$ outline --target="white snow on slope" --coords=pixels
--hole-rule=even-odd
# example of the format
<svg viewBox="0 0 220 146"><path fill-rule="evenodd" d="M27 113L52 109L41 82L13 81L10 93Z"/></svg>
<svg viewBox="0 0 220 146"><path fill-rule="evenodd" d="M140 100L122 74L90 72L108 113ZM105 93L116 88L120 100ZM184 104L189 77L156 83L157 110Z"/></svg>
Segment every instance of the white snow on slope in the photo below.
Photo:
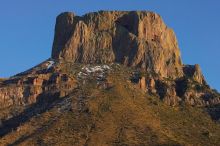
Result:
<svg viewBox="0 0 220 146"><path fill-rule="evenodd" d="M50 69L52 67L54 67L52 66L56 63L53 61L48 61L47 68L48 69Z"/></svg>
<svg viewBox="0 0 220 146"><path fill-rule="evenodd" d="M111 69L108 65L99 65L95 66L86 66L82 67L81 71L79 72L77 76L78 76L78 78L84 79L89 77L93 77L98 79L103 78L105 78L105 75L107 71Z"/></svg>

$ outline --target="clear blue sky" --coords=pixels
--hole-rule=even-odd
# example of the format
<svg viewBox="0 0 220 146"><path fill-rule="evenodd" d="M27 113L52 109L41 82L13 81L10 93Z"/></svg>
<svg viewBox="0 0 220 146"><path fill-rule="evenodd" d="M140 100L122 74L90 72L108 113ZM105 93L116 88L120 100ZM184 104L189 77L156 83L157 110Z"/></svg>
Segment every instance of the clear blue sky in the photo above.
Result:
<svg viewBox="0 0 220 146"><path fill-rule="evenodd" d="M165 22L169 27L173 28L177 36L182 54L182 59L185 64L200 64L203 72L209 84L220 91L220 8L220 0L135 0L61 0L39 0L35 1L27 0L1 0L0 5L0 77L7 77L25 70L41 62L50 57L52 43L54 32L55 19L58 14L65 11L72 11L79 15L81 15L91 11L104 10L148 10L157 12L162 16Z"/></svg>

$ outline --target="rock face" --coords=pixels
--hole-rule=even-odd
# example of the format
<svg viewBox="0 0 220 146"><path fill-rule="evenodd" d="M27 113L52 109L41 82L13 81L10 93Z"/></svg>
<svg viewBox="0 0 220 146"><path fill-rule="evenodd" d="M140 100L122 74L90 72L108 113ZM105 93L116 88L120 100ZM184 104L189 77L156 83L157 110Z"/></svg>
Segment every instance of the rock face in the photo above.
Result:
<svg viewBox="0 0 220 146"><path fill-rule="evenodd" d="M18 74L18 75L7 80L0 82L0 109L3 109L9 107L13 105L21 105L25 106L28 105L33 104L40 101L45 101L52 100L58 97L63 97L67 95L75 88L77 87L77 83L75 79L64 73L59 73L61 72L56 71L56 73L52 73L51 71L47 70L45 65L48 62L44 62L46 63L41 64L40 69L36 68L23 75L22 74Z"/></svg>
<svg viewBox="0 0 220 146"><path fill-rule="evenodd" d="M201 84L206 84L206 82L202 73L199 65L197 64L195 65L185 65L183 68L184 73L187 77L191 78L197 82Z"/></svg>
<svg viewBox="0 0 220 146"><path fill-rule="evenodd" d="M162 19L159 15L152 12L142 11L98 11L100 12L89 13L82 16L77 16L73 13L67 12L61 14L57 17L55 30L55 34L52 51L52 59L45 62L33 68L26 72L17 75L8 79L0 79L0 109L8 107L12 105L28 105L33 104L41 100L46 100L50 98L63 97L71 93L71 91L77 87L77 83L83 80L83 84L85 84L83 79L93 74L92 78L98 79L98 88L103 89L108 89L113 86L111 82L107 82L107 74L106 70L110 70L108 65L92 67L86 66L76 77L72 74L74 63L93 64L115 64L118 66L122 65L136 70L130 76L131 82L137 84L140 89L145 92L159 97L163 101L167 104L174 106L184 103L197 106L206 106L220 104L220 95L208 86L200 69L199 65L184 65L181 60L180 53L175 35L172 29L168 28L164 23Z"/></svg>
<svg viewBox="0 0 220 146"><path fill-rule="evenodd" d="M125 65L138 67L152 73L160 74L163 77L170 77L175 78L183 75L180 53L175 35L172 29L168 28L164 23L161 17L157 14L145 11L133 11L129 12L123 11L101 11L99 12L89 13L81 17L69 12L63 13L58 16L56 22L55 34L52 52L52 58L60 61L86 63L110 63L117 62Z"/></svg>
<svg viewBox="0 0 220 146"><path fill-rule="evenodd" d="M145 91L146 89L146 81L145 77L142 77L139 81L139 85L142 90Z"/></svg>

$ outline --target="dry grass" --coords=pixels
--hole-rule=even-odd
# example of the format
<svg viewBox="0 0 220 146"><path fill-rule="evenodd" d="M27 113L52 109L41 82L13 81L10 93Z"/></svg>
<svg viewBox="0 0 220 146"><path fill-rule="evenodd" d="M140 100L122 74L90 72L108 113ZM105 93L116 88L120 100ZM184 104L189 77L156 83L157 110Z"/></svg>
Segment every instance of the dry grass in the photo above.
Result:
<svg viewBox="0 0 220 146"><path fill-rule="evenodd" d="M96 88L95 83L92 81L82 86L81 91L76 94L73 98L77 98L79 96L86 96L83 106L86 110L76 111L66 111L60 114L56 108L55 108L38 116L33 117L27 122L20 126L18 130L12 132L0 139L0 145L4 146L5 145L14 143L20 145L31 145L75 146L161 146L195 145L210 146L215 146L220 145L220 128L219 124L215 123L203 109L181 106L183 107L172 107L164 105L159 99L158 97L147 95L127 81L128 76L119 73L110 75L107 80L115 86L113 88L106 90Z"/></svg>

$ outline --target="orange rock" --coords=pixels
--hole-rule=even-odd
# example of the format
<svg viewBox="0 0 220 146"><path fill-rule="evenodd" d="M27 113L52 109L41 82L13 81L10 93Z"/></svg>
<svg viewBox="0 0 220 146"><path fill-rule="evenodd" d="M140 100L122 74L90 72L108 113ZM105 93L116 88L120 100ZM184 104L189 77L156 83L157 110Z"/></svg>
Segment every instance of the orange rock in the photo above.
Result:
<svg viewBox="0 0 220 146"><path fill-rule="evenodd" d="M89 13L81 17L69 12L63 13L58 16L56 22L55 34L51 58L68 62L93 63L110 63L117 62L129 66L136 66L150 72L154 72L159 74L163 77L172 77L174 78L182 76L182 64L180 56L180 53L175 35L173 31L165 25L161 17L157 14L146 11L133 11L129 12L119 11L99 11L101 12Z"/></svg>
<svg viewBox="0 0 220 146"><path fill-rule="evenodd" d="M146 81L145 77L141 77L140 81L139 79L139 84L140 88L144 91L146 91Z"/></svg>

